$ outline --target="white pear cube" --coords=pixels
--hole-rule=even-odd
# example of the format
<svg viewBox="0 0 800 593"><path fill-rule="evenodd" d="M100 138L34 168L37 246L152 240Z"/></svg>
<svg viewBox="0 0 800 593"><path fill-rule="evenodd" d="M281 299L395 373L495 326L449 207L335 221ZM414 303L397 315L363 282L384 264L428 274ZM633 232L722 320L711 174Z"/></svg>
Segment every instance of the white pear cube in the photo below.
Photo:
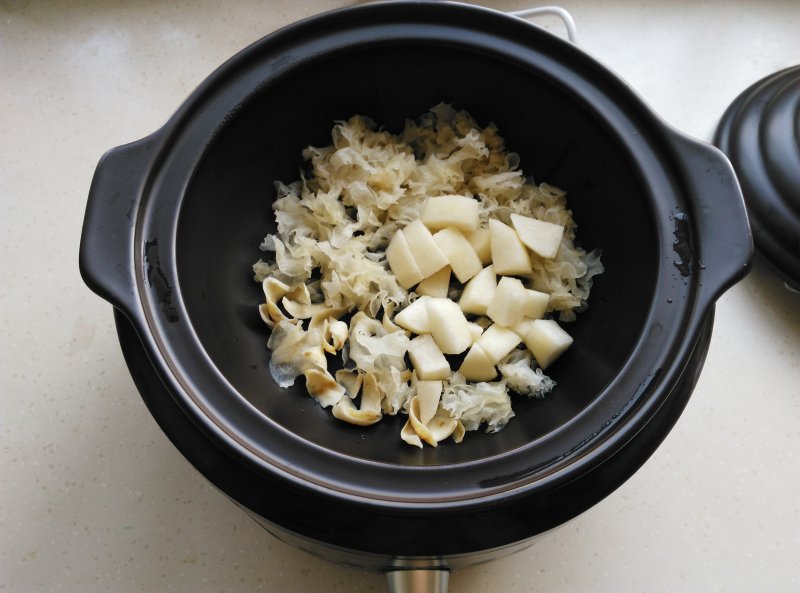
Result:
<svg viewBox="0 0 800 593"><path fill-rule="evenodd" d="M438 380L432 381L420 380L416 382L416 393L419 400L419 419L423 424L427 424L434 416L437 410L443 389L442 381Z"/></svg>
<svg viewBox="0 0 800 593"><path fill-rule="evenodd" d="M564 227L556 224L516 214L511 214L511 221L520 239L529 249L543 258L548 259L554 258L560 245L564 231Z"/></svg>
<svg viewBox="0 0 800 593"><path fill-rule="evenodd" d="M443 380L448 378L451 371L448 361L438 347L430 334L425 334L416 337L409 342L408 351L409 357L416 373L418 378L425 381Z"/></svg>
<svg viewBox="0 0 800 593"><path fill-rule="evenodd" d="M572 337L553 320L544 320L540 319L534 321L525 340L526 345L541 368L545 369L570 347L573 341Z"/></svg>
<svg viewBox="0 0 800 593"><path fill-rule="evenodd" d="M477 344L473 344L458 371L466 379L470 381L489 381L493 379L497 376L497 371L494 364L482 348Z"/></svg>
<svg viewBox="0 0 800 593"><path fill-rule="evenodd" d="M497 324L507 327L512 327L521 321L525 315L525 309L528 299L527 290L519 279L507 276L501 278L485 313Z"/></svg>
<svg viewBox="0 0 800 593"><path fill-rule="evenodd" d="M419 298L395 315L394 319L394 323L411 332L417 334L430 333L427 309L425 302L429 297L424 296Z"/></svg>
<svg viewBox="0 0 800 593"><path fill-rule="evenodd" d="M493 266L489 265L478 273L466 284L459 300L459 305L465 313L471 313L481 315L485 315L489 304L493 298L497 285L496 275Z"/></svg>
<svg viewBox="0 0 800 593"><path fill-rule="evenodd" d="M415 288L415 292L420 295L443 298L447 297L450 283L451 269L448 265L429 277L421 281Z"/></svg>
<svg viewBox="0 0 800 593"><path fill-rule="evenodd" d="M493 364L501 360L522 342L522 339L512 330L494 323L493 325L487 328L475 344L481 347Z"/></svg>
<svg viewBox="0 0 800 593"><path fill-rule="evenodd" d="M426 297L426 303L430 333L441 351L446 354L460 354L472 345L472 335L470 330L469 323L459 305L449 299Z"/></svg>
<svg viewBox="0 0 800 593"><path fill-rule="evenodd" d="M527 250L514 229L495 219L489 219L491 253L492 261L496 273L500 275L523 275L532 273L530 258Z"/></svg>
<svg viewBox="0 0 800 593"><path fill-rule="evenodd" d="M510 328L523 340L527 339L528 334L531 330L534 319L524 318L518 323Z"/></svg>
<svg viewBox="0 0 800 593"><path fill-rule="evenodd" d="M471 336L473 343L479 339L483 332L484 328L478 324L473 322L468 322Z"/></svg>
<svg viewBox="0 0 800 593"><path fill-rule="evenodd" d="M442 251L447 257L453 273L461 283L465 283L482 270L483 266L480 260L471 245L460 231L454 227L448 227L439 231L432 236Z"/></svg>
<svg viewBox="0 0 800 593"><path fill-rule="evenodd" d="M405 236L402 231L397 231L392 238L386 250L386 256L390 267L402 287L407 289L423 280L423 276L416 262Z"/></svg>
<svg viewBox="0 0 800 593"><path fill-rule="evenodd" d="M476 199L464 196L452 195L429 197L424 204L421 215L422 222L430 229L440 229L448 227L454 227L463 231L473 231L479 227L479 203Z"/></svg>
<svg viewBox="0 0 800 593"><path fill-rule="evenodd" d="M550 298L549 294L531 289L526 289L526 301L523 308L524 316L530 319L539 319L543 318L547 310Z"/></svg>
<svg viewBox="0 0 800 593"><path fill-rule="evenodd" d="M476 230L465 234L465 236L472 246L481 261L485 265L492 263L491 249L491 234L489 228L480 228Z"/></svg>
<svg viewBox="0 0 800 593"><path fill-rule="evenodd" d="M449 263L447 257L441 250L430 232L419 218L408 225L403 229L403 233L419 270L424 278L428 278L440 270Z"/></svg>

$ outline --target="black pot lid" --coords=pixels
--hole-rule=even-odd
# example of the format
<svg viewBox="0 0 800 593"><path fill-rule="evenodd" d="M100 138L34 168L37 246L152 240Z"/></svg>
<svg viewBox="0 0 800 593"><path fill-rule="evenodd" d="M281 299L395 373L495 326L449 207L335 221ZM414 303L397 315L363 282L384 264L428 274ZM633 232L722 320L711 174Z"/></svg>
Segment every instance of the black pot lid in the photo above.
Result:
<svg viewBox="0 0 800 593"><path fill-rule="evenodd" d="M794 66L765 77L749 87L733 102L722 117L715 136L715 143L730 159L739 179L751 219L756 249L795 287L800 287L800 66Z"/></svg>

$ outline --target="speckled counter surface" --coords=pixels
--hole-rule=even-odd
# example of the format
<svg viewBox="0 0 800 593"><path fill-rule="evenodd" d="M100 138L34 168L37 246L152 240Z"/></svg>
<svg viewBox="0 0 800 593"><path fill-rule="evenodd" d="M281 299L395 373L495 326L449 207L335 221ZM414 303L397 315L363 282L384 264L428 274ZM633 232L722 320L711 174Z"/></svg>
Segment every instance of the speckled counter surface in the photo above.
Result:
<svg viewBox="0 0 800 593"><path fill-rule="evenodd" d="M84 288L77 269L78 242L88 188L97 160L106 149L140 138L158 128L201 79L236 51L277 27L343 2L81 2L55 3L0 0L0 472L0 591L131 592L259 591L347 593L384 590L382 576L332 565L291 548L272 538L196 473L160 431L140 400L122 359L113 324L111 307ZM687 409L660 449L632 479L594 508L522 553L453 574L451 592L800 591L800 499L800 297L759 264L749 277L721 298L707 364ZM751 82L800 60L800 5L796 2L564 2L578 23L579 45L623 76L658 113L680 130L707 140L727 105ZM529 7L528 2L486 3L503 10ZM545 20L541 24L558 32L558 22Z"/></svg>

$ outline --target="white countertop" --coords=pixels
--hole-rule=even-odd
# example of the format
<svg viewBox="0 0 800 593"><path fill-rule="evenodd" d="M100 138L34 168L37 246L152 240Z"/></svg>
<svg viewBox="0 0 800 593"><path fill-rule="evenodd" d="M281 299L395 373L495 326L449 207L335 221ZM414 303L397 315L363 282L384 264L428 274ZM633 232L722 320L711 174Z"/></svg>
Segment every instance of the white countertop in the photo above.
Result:
<svg viewBox="0 0 800 593"><path fill-rule="evenodd" d="M78 243L88 189L97 160L106 149L143 137L158 128L196 85L231 54L279 26L344 2L280 0L267 3L86 1L65 3L0 0L0 472L0 591L19 593L38 591L200 591L351 592L384 590L383 577L322 562L273 539L199 475L166 439L144 406L123 363L109 306L84 287L77 270ZM607 499L527 550L501 560L456 572L451 578L451 592L800 591L800 367L800 296L758 265L749 276L720 299L708 360L693 396L674 430L644 467ZM725 107L750 83L781 68L800 63L800 2L598 2L564 1L578 23L579 44L626 79L665 120L689 134L708 140ZM529 7L523 0L486 3L504 9ZM541 22L560 31L557 21Z"/></svg>

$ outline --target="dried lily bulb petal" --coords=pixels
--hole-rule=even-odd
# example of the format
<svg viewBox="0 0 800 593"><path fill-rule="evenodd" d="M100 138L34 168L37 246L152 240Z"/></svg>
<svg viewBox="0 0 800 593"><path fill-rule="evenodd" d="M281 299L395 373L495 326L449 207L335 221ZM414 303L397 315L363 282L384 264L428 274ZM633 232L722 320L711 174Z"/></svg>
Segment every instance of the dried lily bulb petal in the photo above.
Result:
<svg viewBox="0 0 800 593"><path fill-rule="evenodd" d="M458 419L453 418L445 411L440 409L427 425L427 427L431 435L436 442L440 442L451 436L453 434L459 423Z"/></svg>
<svg viewBox="0 0 800 593"><path fill-rule="evenodd" d="M439 406L440 397L442 393L443 386L442 381L417 381L416 386L416 396L419 401L419 419L423 424L427 425L434 416Z"/></svg>
<svg viewBox="0 0 800 593"><path fill-rule="evenodd" d="M431 432L425 424L420 421L420 404L419 397L416 396L412 398L409 408L409 422L416 433L422 440L435 447L437 446L437 441Z"/></svg>
<svg viewBox="0 0 800 593"><path fill-rule="evenodd" d="M330 354L335 355L337 350L331 342L332 342L330 323L328 319L325 319L323 325L321 332L321 346L323 350Z"/></svg>
<svg viewBox="0 0 800 593"><path fill-rule="evenodd" d="M277 307L277 306L268 302L259 305L259 314L266 325L271 328L275 325L276 322L274 318L278 317L278 321L282 320L278 316L285 318Z"/></svg>
<svg viewBox="0 0 800 593"><path fill-rule="evenodd" d="M382 320L383 327L386 329L387 333L400 332L404 332L408 335L411 335L404 329L393 322L393 315L396 305L394 302L389 302L384 308L384 312Z"/></svg>
<svg viewBox="0 0 800 593"><path fill-rule="evenodd" d="M313 315L309 323L309 329L323 326L326 319L335 319L337 320L349 310L347 307L336 307L334 308L327 308Z"/></svg>
<svg viewBox="0 0 800 593"><path fill-rule="evenodd" d="M282 299L282 304L286 311L293 317L299 319L307 319L330 308L325 303L305 304L290 300L289 300L288 296Z"/></svg>
<svg viewBox="0 0 800 593"><path fill-rule="evenodd" d="M307 305L311 304L310 291L305 283L300 283L294 287L288 292L285 294L286 298L297 303Z"/></svg>
<svg viewBox="0 0 800 593"><path fill-rule="evenodd" d="M363 383L364 373L355 370L341 369L336 371L335 376L337 383L343 386L348 396L353 399L357 396Z"/></svg>
<svg viewBox="0 0 800 593"><path fill-rule="evenodd" d="M275 324L287 319L286 317L277 305L277 302L290 290L289 286L272 277L268 277L262 283L262 288L267 301L259 306L259 312L263 320L269 328L273 328Z"/></svg>
<svg viewBox="0 0 800 593"><path fill-rule="evenodd" d="M338 320L331 323L331 342L337 351L341 350L346 342L348 337L348 325L342 321Z"/></svg>
<svg viewBox="0 0 800 593"><path fill-rule="evenodd" d="M378 422L382 416L380 412L368 411L360 410L356 408L352 400L348 397L342 397L334 406L332 410L333 414L336 418L349 423L362 426L367 426Z"/></svg>
<svg viewBox="0 0 800 593"><path fill-rule="evenodd" d="M407 420L402 429L400 434L403 441L411 445L423 448L423 445L421 440L414 430L411 424L410 420Z"/></svg>
<svg viewBox="0 0 800 593"><path fill-rule="evenodd" d="M327 369L327 359L321 346L321 338L320 340L320 345L316 346L310 346L301 352L300 356L301 364L304 368L309 368L313 366L317 366L323 369Z"/></svg>
<svg viewBox="0 0 800 593"><path fill-rule="evenodd" d="M322 333L322 348L329 353L334 355L343 348L348 336L348 327L345 322L337 320L332 322L327 317L324 321Z"/></svg>
<svg viewBox="0 0 800 593"><path fill-rule="evenodd" d="M461 443L465 435L465 428L461 420L457 420L452 436L455 443Z"/></svg>
<svg viewBox="0 0 800 593"><path fill-rule="evenodd" d="M373 374L366 374L364 378L363 383L360 406L360 411L365 412L371 412L381 415L381 399L382 395L376 379Z"/></svg>
<svg viewBox="0 0 800 593"><path fill-rule="evenodd" d="M306 384L306 388L309 394L317 400L323 408L334 405L341 399L346 396L344 387L339 384L326 370L312 368L305 371Z"/></svg>
<svg viewBox="0 0 800 593"><path fill-rule="evenodd" d="M291 290L290 286L272 277L267 277L262 283L262 288L267 300L276 302Z"/></svg>
<svg viewBox="0 0 800 593"><path fill-rule="evenodd" d="M321 330L322 341L321 346L327 352L334 355L343 348L348 336L348 328L346 323L338 321L340 317L349 310L345 307L337 308L326 308L314 314L309 323L309 331L317 329Z"/></svg>
<svg viewBox="0 0 800 593"><path fill-rule="evenodd" d="M426 442L432 446L436 447L438 443L446 439L452 435L457 443L463 441L464 431L463 424L457 419L451 417L447 411L440 407L428 422L423 424L420 420L421 410L421 401L419 396L415 396L411 400L409 407L409 418L401 432L401 439L410 444L420 446L414 436Z"/></svg>

